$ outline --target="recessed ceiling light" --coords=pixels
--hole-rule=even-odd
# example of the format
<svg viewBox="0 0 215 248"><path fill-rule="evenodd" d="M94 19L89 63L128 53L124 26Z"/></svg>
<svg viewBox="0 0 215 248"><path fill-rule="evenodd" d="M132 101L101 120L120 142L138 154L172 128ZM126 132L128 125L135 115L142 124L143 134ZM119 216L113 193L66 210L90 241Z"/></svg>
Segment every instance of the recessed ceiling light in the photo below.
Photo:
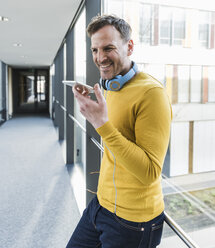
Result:
<svg viewBox="0 0 215 248"><path fill-rule="evenodd" d="M6 22L9 21L9 18L1 16L0 17L0 21Z"/></svg>
<svg viewBox="0 0 215 248"><path fill-rule="evenodd" d="M23 45L20 43L14 43L13 46L17 47L21 47Z"/></svg>

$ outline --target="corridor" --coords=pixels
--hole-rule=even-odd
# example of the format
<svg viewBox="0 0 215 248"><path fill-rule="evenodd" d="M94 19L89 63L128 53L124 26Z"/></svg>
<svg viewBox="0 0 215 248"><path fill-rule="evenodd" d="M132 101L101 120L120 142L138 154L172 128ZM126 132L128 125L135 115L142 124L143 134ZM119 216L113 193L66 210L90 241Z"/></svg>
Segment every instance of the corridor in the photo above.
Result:
<svg viewBox="0 0 215 248"><path fill-rule="evenodd" d="M46 115L42 116L18 116L4 123L0 128L0 226L0 248L64 248L70 236L78 221L80 216L71 186L69 176L63 158L62 153L57 134L52 122Z"/></svg>

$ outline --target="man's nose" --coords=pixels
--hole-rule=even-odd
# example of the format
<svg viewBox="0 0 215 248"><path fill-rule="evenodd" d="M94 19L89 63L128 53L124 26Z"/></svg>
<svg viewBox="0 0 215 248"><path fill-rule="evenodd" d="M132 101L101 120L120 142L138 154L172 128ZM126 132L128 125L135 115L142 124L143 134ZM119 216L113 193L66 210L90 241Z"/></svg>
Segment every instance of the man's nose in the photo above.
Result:
<svg viewBox="0 0 215 248"><path fill-rule="evenodd" d="M107 58L106 54L101 50L99 52L98 50L97 56L97 60L99 63L100 64L104 62Z"/></svg>

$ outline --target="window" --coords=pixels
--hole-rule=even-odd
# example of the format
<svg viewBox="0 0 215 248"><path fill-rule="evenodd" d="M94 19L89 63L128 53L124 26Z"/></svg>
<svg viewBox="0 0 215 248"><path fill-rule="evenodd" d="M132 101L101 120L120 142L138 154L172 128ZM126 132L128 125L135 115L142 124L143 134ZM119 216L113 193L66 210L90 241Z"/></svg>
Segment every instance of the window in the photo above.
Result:
<svg viewBox="0 0 215 248"><path fill-rule="evenodd" d="M86 47L85 18L85 9L84 9L81 14L75 26L74 32L75 40L74 44L75 48L74 50L75 54L75 60L74 62L75 68L74 72L75 76L74 80L82 83L86 83ZM74 129L75 138L74 136L75 141L74 143L76 146L75 152L74 154L75 162L80 164L84 169L85 163L85 149L86 145L85 144L86 140L85 139L85 135L80 128L81 127L75 126L75 131ZM84 128L86 127L86 121L84 117L82 115L79 110L79 107L76 100L75 101L75 106L74 113L75 117Z"/></svg>
<svg viewBox="0 0 215 248"><path fill-rule="evenodd" d="M152 5L140 4L140 15L139 38L140 43L149 44L151 44L152 38L152 23L153 19L152 12Z"/></svg>
<svg viewBox="0 0 215 248"><path fill-rule="evenodd" d="M167 7L160 7L159 17L160 19L160 44L171 45L172 27L172 20L171 22L172 17L172 13L171 8Z"/></svg>
<svg viewBox="0 0 215 248"><path fill-rule="evenodd" d="M171 45L180 45L180 46L184 45L185 33L185 11L184 9L176 8L164 7L160 7L159 17L160 19L160 44Z"/></svg>
<svg viewBox="0 0 215 248"><path fill-rule="evenodd" d="M202 82L202 67L200 66L191 66L190 77L190 102L195 102L200 103L201 101Z"/></svg>
<svg viewBox="0 0 215 248"><path fill-rule="evenodd" d="M45 98L46 90L46 81L45 76L40 75L40 76L37 77L37 92L39 96L39 101L44 101L46 97Z"/></svg>
<svg viewBox="0 0 215 248"><path fill-rule="evenodd" d="M203 47L208 48L209 44L209 12L203 11L199 11L199 31L198 35L199 39L199 43L200 47Z"/></svg>
<svg viewBox="0 0 215 248"><path fill-rule="evenodd" d="M80 211L82 211L86 205L86 190L85 181L86 159L86 136L82 128L78 125L74 125L74 162L76 166L76 171L74 180L74 191ZM86 83L86 17L85 19L86 13L84 8L78 19L75 25L74 32L74 80L82 83ZM77 100L74 100L74 116L81 126L86 130L86 120L80 112ZM80 183L81 187L77 187ZM77 180L79 183L78 185Z"/></svg>
<svg viewBox="0 0 215 248"><path fill-rule="evenodd" d="M185 38L185 11L184 9L174 8L173 11L173 45L183 45L183 42Z"/></svg>

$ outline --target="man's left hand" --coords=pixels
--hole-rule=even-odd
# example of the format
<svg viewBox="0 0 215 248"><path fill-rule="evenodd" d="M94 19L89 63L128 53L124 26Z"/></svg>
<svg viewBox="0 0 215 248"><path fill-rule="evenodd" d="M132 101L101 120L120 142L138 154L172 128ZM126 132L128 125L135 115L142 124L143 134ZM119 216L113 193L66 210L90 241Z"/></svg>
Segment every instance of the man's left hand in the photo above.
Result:
<svg viewBox="0 0 215 248"><path fill-rule="evenodd" d="M80 107L80 111L85 117L94 127L96 129L100 127L108 121L107 107L106 102L99 86L99 84L94 85L94 90L97 101L92 100L89 95L80 93L76 87L73 87L73 92L78 102Z"/></svg>

